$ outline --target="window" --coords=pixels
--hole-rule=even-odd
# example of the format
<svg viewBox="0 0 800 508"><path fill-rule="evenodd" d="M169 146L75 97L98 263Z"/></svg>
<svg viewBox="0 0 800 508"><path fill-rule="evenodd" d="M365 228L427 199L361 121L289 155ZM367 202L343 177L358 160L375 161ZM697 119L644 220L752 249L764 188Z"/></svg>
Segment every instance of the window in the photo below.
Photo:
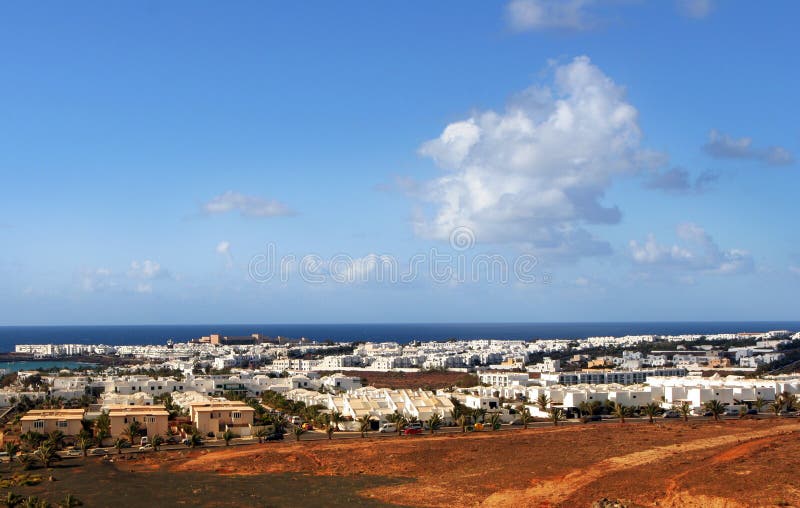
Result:
<svg viewBox="0 0 800 508"><path fill-rule="evenodd" d="M232 414L232 418L235 419L241 419L242 417L242 413L240 412L233 412Z"/></svg>
<svg viewBox="0 0 800 508"><path fill-rule="evenodd" d="M34 429L43 429L44 427L44 421L42 420L36 420L38 421L34 421L33 426Z"/></svg>
<svg viewBox="0 0 800 508"><path fill-rule="evenodd" d="M62 421L58 421L57 423L57 427L60 428L67 428L68 426L68 422L64 420Z"/></svg>
<svg viewBox="0 0 800 508"><path fill-rule="evenodd" d="M146 422L149 423L154 423L156 422L156 418L153 416L150 416L146 417Z"/></svg>

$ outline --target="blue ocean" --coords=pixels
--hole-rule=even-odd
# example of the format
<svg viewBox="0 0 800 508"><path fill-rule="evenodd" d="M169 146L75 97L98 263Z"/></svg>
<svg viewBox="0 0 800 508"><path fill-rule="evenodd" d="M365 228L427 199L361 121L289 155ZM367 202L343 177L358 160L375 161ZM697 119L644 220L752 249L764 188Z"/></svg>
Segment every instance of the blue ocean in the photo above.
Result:
<svg viewBox="0 0 800 508"><path fill-rule="evenodd" d="M320 341L394 341L405 343L416 340L476 339L481 338L510 339L585 338L591 336L614 336L646 334L697 334L751 332L774 330L800 331L800 321L752 321L748 322L614 322L552 323L452 323L380 324L246 324L91 326L0 326L0 352L13 351L15 344L32 343L100 343L112 345L137 344L164 344L167 340L186 341L213 333L228 335L248 335L252 333L261 333L271 337L304 338Z"/></svg>

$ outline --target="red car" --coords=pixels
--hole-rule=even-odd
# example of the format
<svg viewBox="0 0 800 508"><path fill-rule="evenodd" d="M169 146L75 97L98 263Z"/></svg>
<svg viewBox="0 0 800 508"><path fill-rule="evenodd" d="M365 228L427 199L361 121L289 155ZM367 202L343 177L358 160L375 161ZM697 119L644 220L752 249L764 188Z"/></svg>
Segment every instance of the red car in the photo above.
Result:
<svg viewBox="0 0 800 508"><path fill-rule="evenodd" d="M403 432L405 436L406 435L422 434L423 433L423 429L421 425L414 425L412 424L405 428Z"/></svg>

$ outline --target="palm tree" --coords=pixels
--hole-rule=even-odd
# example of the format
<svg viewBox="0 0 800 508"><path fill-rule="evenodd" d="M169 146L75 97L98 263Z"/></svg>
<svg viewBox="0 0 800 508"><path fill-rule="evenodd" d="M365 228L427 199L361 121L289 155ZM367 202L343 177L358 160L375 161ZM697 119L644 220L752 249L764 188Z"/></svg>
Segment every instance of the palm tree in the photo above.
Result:
<svg viewBox="0 0 800 508"><path fill-rule="evenodd" d="M3 448L4 452L8 455L9 459L9 471L11 470L13 461L15 456L19 453L20 449L19 445L17 443L8 441L4 443Z"/></svg>
<svg viewBox="0 0 800 508"><path fill-rule="evenodd" d="M329 419L331 426L332 424L335 430L339 430L339 425L342 420L342 415L341 413L337 411L333 411L330 415Z"/></svg>
<svg viewBox="0 0 800 508"><path fill-rule="evenodd" d="M715 399L705 402L705 408L712 413L715 421L720 421L720 415L724 414L725 410L725 406L719 401Z"/></svg>
<svg viewBox="0 0 800 508"><path fill-rule="evenodd" d="M530 423L532 418L529 409L524 403L517 405L516 410L520 417L519 417L524 429L528 429L528 424Z"/></svg>
<svg viewBox="0 0 800 508"><path fill-rule="evenodd" d="M651 402L644 406L642 410L647 417L648 415L649 423L654 423L654 417L659 416L662 412L660 405L654 402Z"/></svg>
<svg viewBox="0 0 800 508"><path fill-rule="evenodd" d="M760 413L763 408L766 404L766 400L761 397L757 397L753 404L752 404L755 409Z"/></svg>
<svg viewBox="0 0 800 508"><path fill-rule="evenodd" d="M19 462L23 470L29 470L33 464L35 458L30 454L26 453L24 454L20 454L18 458L18 462Z"/></svg>
<svg viewBox="0 0 800 508"><path fill-rule="evenodd" d="M200 434L197 430L193 430L187 437L188 441L188 446L191 448L195 448L201 446L203 441Z"/></svg>
<svg viewBox="0 0 800 508"><path fill-rule="evenodd" d="M556 427L559 421L564 420L564 413L562 409L555 407L551 407L549 411L550 418Z"/></svg>
<svg viewBox="0 0 800 508"><path fill-rule="evenodd" d="M408 421L404 416L398 413L395 413L394 419L396 420L394 422L397 428L398 436L401 435L404 428L407 425Z"/></svg>
<svg viewBox="0 0 800 508"><path fill-rule="evenodd" d="M21 506L25 508L49 508L50 506L48 502L44 499L40 499L35 496L30 496L25 498L22 502Z"/></svg>
<svg viewBox="0 0 800 508"><path fill-rule="evenodd" d="M438 414L434 413L428 420L428 424L431 434L434 434L437 429L438 431L442 424L442 417Z"/></svg>
<svg viewBox="0 0 800 508"><path fill-rule="evenodd" d="M260 444L263 443L263 439L269 435L267 429L262 427L257 430L255 434L255 437L257 437Z"/></svg>
<svg viewBox="0 0 800 508"><path fill-rule="evenodd" d="M98 441L98 445L102 446L103 439L110 437L110 419L108 413L105 411L103 411L94 422L94 427L95 437Z"/></svg>
<svg viewBox="0 0 800 508"><path fill-rule="evenodd" d="M295 437L296 441L300 442L300 436L305 433L306 433L306 430L301 426L295 426L293 430L293 433Z"/></svg>
<svg viewBox="0 0 800 508"><path fill-rule="evenodd" d="M780 416L780 414L783 408L783 403L780 399L778 396L774 402L770 404L770 408L774 412L775 416Z"/></svg>
<svg viewBox="0 0 800 508"><path fill-rule="evenodd" d="M579 409L584 415L592 416L598 413L602 405L600 401L594 400L592 402L584 401L579 404Z"/></svg>
<svg viewBox="0 0 800 508"><path fill-rule="evenodd" d="M56 449L51 445L43 444L34 452L36 457L42 464L48 470L51 464L55 460L57 456Z"/></svg>
<svg viewBox="0 0 800 508"><path fill-rule="evenodd" d="M798 405L798 400L797 395L784 391L781 395L781 399L787 411L791 411L795 410Z"/></svg>
<svg viewBox="0 0 800 508"><path fill-rule="evenodd" d="M115 440L113 445L115 449L116 449L118 454L121 454L121 450L127 446L128 442L128 441L123 438L120 437Z"/></svg>
<svg viewBox="0 0 800 508"><path fill-rule="evenodd" d="M478 408L473 410L473 414L476 424L479 420L481 423L485 422L485 417L487 413L487 410L483 408Z"/></svg>
<svg viewBox="0 0 800 508"><path fill-rule="evenodd" d="M32 450L36 448L46 440L46 438L43 434L33 431L29 431L20 435L20 441L24 444L27 449Z"/></svg>
<svg viewBox="0 0 800 508"><path fill-rule="evenodd" d="M64 508L72 508L84 505L83 503L72 494L68 493L63 499L59 505L59 507Z"/></svg>
<svg viewBox="0 0 800 508"><path fill-rule="evenodd" d="M500 428L501 424L501 417L500 413L494 412L490 417L490 423L492 431L498 430Z"/></svg>
<svg viewBox="0 0 800 508"><path fill-rule="evenodd" d="M551 403L551 402L550 398L545 394L543 393L538 396L537 400L537 404L540 410L544 412L548 411L548 407Z"/></svg>
<svg viewBox="0 0 800 508"><path fill-rule="evenodd" d="M88 456L88 449L92 446L93 442L92 438L86 435L80 435L77 440L76 444L82 453L84 458Z"/></svg>
<svg viewBox="0 0 800 508"><path fill-rule="evenodd" d="M137 421L132 421L124 427L122 434L124 436L126 436L131 444L135 443L137 438L141 432L141 423Z"/></svg>
<svg viewBox="0 0 800 508"><path fill-rule="evenodd" d="M0 502L1 502L7 507L12 508L17 506L23 501L23 497L14 493L10 491L2 498L0 498Z"/></svg>
<svg viewBox="0 0 800 508"><path fill-rule="evenodd" d="M235 437L234 433L229 429L226 429L224 433L223 432L222 437L225 443L225 446L229 446L230 441Z"/></svg>
<svg viewBox="0 0 800 508"><path fill-rule="evenodd" d="M164 439L160 434L156 434L152 437L151 442L153 446L154 450L155 451L159 451L160 446L164 443Z"/></svg>
<svg viewBox="0 0 800 508"><path fill-rule="evenodd" d="M64 435L62 431L56 430L52 430L48 435L47 440L56 450L60 449L63 443Z"/></svg>
<svg viewBox="0 0 800 508"><path fill-rule="evenodd" d="M460 403L458 404L454 404L454 406L452 410L450 410L450 415L451 419L454 423L457 422L462 414L461 406Z"/></svg>
<svg viewBox="0 0 800 508"><path fill-rule="evenodd" d="M469 417L465 414L461 414L459 418L459 419L458 423L462 430L462 433L466 433L466 429L468 424L469 424Z"/></svg>
<svg viewBox="0 0 800 508"><path fill-rule="evenodd" d="M631 412L631 408L618 403L614 403L612 414L613 417L619 418L621 424L625 424L625 417L630 416Z"/></svg>
<svg viewBox="0 0 800 508"><path fill-rule="evenodd" d="M362 438L365 438L367 433L371 428L371 420L369 415L365 415L357 419L359 425L359 429Z"/></svg>
<svg viewBox="0 0 800 508"><path fill-rule="evenodd" d="M688 417L691 412L691 406L688 401L684 401L679 405L674 408L683 416L684 422L688 422Z"/></svg>

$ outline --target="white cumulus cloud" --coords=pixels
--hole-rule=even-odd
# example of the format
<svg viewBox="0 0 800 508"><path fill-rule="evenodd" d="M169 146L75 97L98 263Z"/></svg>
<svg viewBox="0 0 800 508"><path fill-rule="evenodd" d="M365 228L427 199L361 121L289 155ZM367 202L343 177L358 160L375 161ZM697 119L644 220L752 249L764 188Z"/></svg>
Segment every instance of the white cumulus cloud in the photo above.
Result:
<svg viewBox="0 0 800 508"><path fill-rule="evenodd" d="M237 210L243 216L261 218L293 215L294 213L288 206L281 202L274 200L268 200L255 196L251 196L232 191L228 191L213 198L202 206L203 212L207 214L222 214Z"/></svg>
<svg viewBox="0 0 800 508"><path fill-rule="evenodd" d="M618 207L602 205L604 193L616 176L663 164L664 156L640 147L641 135L636 108L626 101L624 89L616 84L586 57L582 56L553 69L551 86L533 86L514 97L503 112L483 111L447 126L439 137L422 144L419 153L430 158L444 171L442 176L418 186L413 193L433 211L432 216L418 216L414 224L417 235L445 240L456 227L472 228L478 241L518 242L567 254L588 255L610 252L609 245L588 232L584 225L617 223L622 215Z"/></svg>
<svg viewBox="0 0 800 508"><path fill-rule="evenodd" d="M734 274L754 271L754 261L749 252L739 249L722 250L705 230L695 223L683 223L676 228L676 236L683 244L666 245L658 243L654 235L650 234L643 243L632 239L629 243L630 255L634 262L640 265L648 265L666 268L699 271L721 274Z"/></svg>

